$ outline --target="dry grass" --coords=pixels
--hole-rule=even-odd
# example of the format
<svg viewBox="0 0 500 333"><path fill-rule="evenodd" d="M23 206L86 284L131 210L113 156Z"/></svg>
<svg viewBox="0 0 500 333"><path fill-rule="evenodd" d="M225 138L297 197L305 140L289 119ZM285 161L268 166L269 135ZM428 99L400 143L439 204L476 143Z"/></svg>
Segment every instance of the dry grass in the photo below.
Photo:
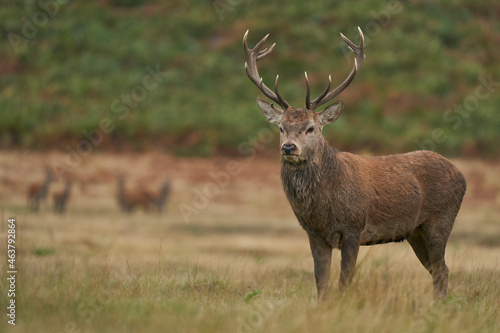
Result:
<svg viewBox="0 0 500 333"><path fill-rule="evenodd" d="M306 236L295 220L279 185L279 162L264 160L237 160L242 170L187 224L178 209L180 204L191 204L195 191L212 182L209 172L224 169L230 159L181 159L155 154L129 155L91 155L71 176L77 180L66 215L55 215L47 206L39 215L25 212L25 185L43 176L43 165L65 157L58 154L4 153L0 162L0 216L3 222L12 215L18 220L17 262L18 266L17 325L13 330L4 317L0 322L0 331L35 332L293 332L500 332L500 165L491 163L456 161L468 179L468 193L449 243L447 258L450 269L450 295L447 301L435 304L432 300L431 279L406 243L362 247L353 286L342 295L336 287L340 260L338 251L334 254L332 283L327 302L316 304L312 261ZM114 176L120 172L129 174L131 181L153 187L168 178L173 179L173 196L164 215L148 214L141 211L126 215L119 212L114 196L116 184ZM6 223L2 222L0 230L2 267L6 264ZM3 278L0 287L0 304L7 303L7 287ZM55 183L51 192L63 185Z"/></svg>

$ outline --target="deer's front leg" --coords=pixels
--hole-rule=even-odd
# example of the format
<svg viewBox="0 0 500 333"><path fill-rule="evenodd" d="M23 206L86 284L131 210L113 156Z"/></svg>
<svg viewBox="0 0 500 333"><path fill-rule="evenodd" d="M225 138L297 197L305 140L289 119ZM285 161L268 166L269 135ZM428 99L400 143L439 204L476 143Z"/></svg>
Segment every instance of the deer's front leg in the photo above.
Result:
<svg viewBox="0 0 500 333"><path fill-rule="evenodd" d="M341 269L339 285L341 290L345 290L350 283L352 279L355 269L357 257L360 245L359 242L359 235L343 235L343 238L341 246Z"/></svg>
<svg viewBox="0 0 500 333"><path fill-rule="evenodd" d="M322 242L317 240L313 237L309 236L310 245L314 261L314 267L315 277L318 295L318 300L323 300L326 294L328 288L330 273L332 252L332 248L326 244Z"/></svg>

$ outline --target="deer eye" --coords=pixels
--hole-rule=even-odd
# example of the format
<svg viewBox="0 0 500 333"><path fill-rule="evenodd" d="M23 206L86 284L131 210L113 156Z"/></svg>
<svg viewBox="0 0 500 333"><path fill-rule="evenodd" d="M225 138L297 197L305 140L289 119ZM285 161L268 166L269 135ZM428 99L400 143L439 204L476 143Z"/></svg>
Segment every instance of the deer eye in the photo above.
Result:
<svg viewBox="0 0 500 333"><path fill-rule="evenodd" d="M307 129L306 134L312 133L314 131L314 127L311 127Z"/></svg>
<svg viewBox="0 0 500 333"><path fill-rule="evenodd" d="M282 127L279 127L280 133L283 133L284 132Z"/></svg>

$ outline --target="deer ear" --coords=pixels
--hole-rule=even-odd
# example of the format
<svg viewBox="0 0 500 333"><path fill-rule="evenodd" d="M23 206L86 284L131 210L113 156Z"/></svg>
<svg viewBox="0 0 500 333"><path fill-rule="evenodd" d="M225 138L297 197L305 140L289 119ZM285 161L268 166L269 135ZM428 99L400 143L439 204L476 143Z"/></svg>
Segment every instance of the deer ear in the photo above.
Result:
<svg viewBox="0 0 500 333"><path fill-rule="evenodd" d="M323 125L336 121L341 114L343 107L343 102L344 101L340 100L330 105L318 114L319 118Z"/></svg>
<svg viewBox="0 0 500 333"><path fill-rule="evenodd" d="M257 98L257 103L262 113L267 120L269 122L277 125L280 123L283 113L283 111L274 107L274 105L267 102L258 97Z"/></svg>

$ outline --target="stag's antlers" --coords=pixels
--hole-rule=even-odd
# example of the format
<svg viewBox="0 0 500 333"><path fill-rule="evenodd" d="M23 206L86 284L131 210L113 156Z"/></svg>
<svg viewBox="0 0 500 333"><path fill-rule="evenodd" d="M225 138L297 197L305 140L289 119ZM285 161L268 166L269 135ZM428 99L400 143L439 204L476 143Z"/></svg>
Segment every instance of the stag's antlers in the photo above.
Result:
<svg viewBox="0 0 500 333"><path fill-rule="evenodd" d="M251 80L266 96L280 105L284 109L288 108L289 104L285 101L279 93L278 87L278 83L279 75L277 75L275 82L275 92L268 88L264 83L258 72L257 64L256 62L271 53L276 43L275 43L270 47L263 50L259 50L262 45L270 35L268 34L263 38L259 41L253 49L249 49L247 43L247 38L249 30L247 30L243 38L243 42L246 59L245 65L245 69L248 76Z"/></svg>
<svg viewBox="0 0 500 333"><path fill-rule="evenodd" d="M277 75L275 82L274 92L265 85L258 72L257 61L263 58L270 53L271 53L276 43L263 50L259 50L260 48L267 39L269 34L259 41L253 49L249 49L247 43L248 29L243 38L243 42L246 58L245 67L247 75L251 80L266 96L280 105L285 110L290 106L279 93L278 86L278 81L279 75ZM330 92L331 82L331 76L329 76L329 81L324 91L316 98L310 102L310 86L307 74L305 72L306 89L306 107L313 111L322 105L328 102L341 93L353 80L362 64L365 57L364 50L364 35L358 26L360 37L360 46L356 45L341 33L340 34L342 38L355 55L355 59L354 66L347 78L337 87Z"/></svg>

